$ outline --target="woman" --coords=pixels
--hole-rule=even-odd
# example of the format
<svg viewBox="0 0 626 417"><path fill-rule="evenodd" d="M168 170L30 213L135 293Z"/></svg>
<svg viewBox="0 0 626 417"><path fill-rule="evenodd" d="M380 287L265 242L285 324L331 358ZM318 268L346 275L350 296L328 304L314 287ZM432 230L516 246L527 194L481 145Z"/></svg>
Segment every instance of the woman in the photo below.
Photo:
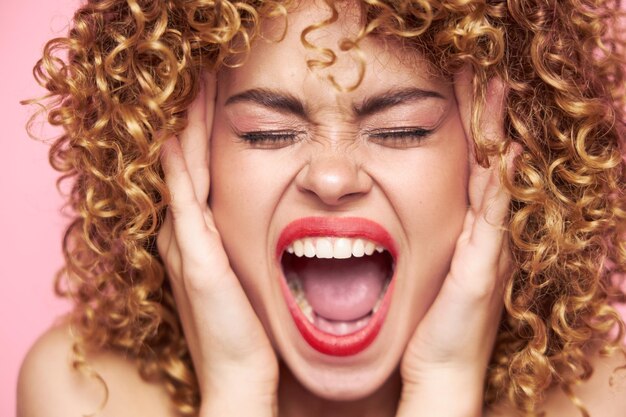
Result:
<svg viewBox="0 0 626 417"><path fill-rule="evenodd" d="M343 1L253 2L111 2L90 2L78 12L69 37L51 42L36 73L58 101L49 119L67 130L51 151L55 166L75 181L70 201L77 214L64 243L67 265L60 289L77 302L71 322L48 333L36 344L23 365L19 393L19 415L190 415L378 416L433 415L458 416L533 414L619 416L626 412L625 385L620 381L622 322L611 305L621 293L617 276L624 271L624 164L620 155L623 69L620 42L607 31L616 9L577 2L365 2ZM70 51L67 65L52 58L58 46ZM65 359L73 347L72 369Z"/></svg>

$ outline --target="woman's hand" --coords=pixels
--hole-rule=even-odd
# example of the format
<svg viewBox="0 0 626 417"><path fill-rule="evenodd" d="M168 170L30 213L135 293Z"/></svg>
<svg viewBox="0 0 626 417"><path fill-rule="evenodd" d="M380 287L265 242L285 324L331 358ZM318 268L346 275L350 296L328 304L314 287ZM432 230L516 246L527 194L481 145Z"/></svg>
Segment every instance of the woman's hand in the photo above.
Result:
<svg viewBox="0 0 626 417"><path fill-rule="evenodd" d="M409 343L401 364L403 389L397 416L416 416L477 417L482 415L484 378L494 343L502 311L504 278L510 271L510 257L506 232L510 197L501 185L499 174L500 160L492 160L489 168L483 168L476 163L471 139L470 122L472 95L472 73L467 69L455 79L455 91L470 151L469 206L449 270L438 295L419 325ZM479 128L490 141L503 142L505 137L503 124L505 95L505 88L499 80L494 79L489 83L483 118ZM510 169L518 148L514 143L506 157Z"/></svg>
<svg viewBox="0 0 626 417"><path fill-rule="evenodd" d="M202 400L201 416L270 416L276 414L276 397L278 378L278 364L270 343L237 278L231 268L207 202L210 187L208 147L214 109L215 79L209 74L201 91L189 110L189 124L179 138L172 137L163 146L161 159L166 181L171 194L171 203L157 240L158 249L168 274L199 383Z"/></svg>

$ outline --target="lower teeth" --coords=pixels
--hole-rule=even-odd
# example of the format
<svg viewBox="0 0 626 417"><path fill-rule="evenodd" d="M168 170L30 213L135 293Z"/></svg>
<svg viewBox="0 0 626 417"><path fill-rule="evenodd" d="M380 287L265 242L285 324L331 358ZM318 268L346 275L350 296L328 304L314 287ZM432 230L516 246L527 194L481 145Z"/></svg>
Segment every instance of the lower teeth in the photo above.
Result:
<svg viewBox="0 0 626 417"><path fill-rule="evenodd" d="M288 285L290 290L293 295L296 302L303 313L310 323L313 323L314 319L314 313L312 308L305 297L303 287L302 289L302 284L298 278L293 278L288 281Z"/></svg>

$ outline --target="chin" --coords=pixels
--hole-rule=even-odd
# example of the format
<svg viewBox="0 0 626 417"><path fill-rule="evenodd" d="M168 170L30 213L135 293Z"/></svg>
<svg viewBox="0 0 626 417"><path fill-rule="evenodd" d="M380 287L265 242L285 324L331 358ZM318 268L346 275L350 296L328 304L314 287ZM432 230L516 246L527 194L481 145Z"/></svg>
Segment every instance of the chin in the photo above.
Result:
<svg viewBox="0 0 626 417"><path fill-rule="evenodd" d="M369 397L381 388L388 380L397 367L384 364L366 364L362 366L321 366L317 364L296 362L292 365L286 365L302 386L316 396L326 400L343 402L356 401Z"/></svg>

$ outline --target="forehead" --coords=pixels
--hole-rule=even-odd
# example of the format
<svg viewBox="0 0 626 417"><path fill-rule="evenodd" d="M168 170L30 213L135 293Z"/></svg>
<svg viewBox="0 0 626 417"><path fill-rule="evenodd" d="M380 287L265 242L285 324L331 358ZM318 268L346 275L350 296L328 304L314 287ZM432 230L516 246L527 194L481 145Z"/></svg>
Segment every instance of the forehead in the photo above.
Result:
<svg viewBox="0 0 626 417"><path fill-rule="evenodd" d="M221 90L244 90L261 86L265 88L299 90L302 96L314 96L319 93L320 86L310 82L312 78L318 81L325 81L325 89L339 91L327 80L332 77L339 86L346 87L358 84L358 88L352 93L357 94L373 89L388 90L409 85L433 85L442 90L450 89L448 81L436 73L433 68L417 50L396 38L379 35L370 35L360 40L357 46L346 49L344 45L357 38L365 22L358 2L340 2L337 6L338 15L333 22L328 22L332 15L330 7L322 2L304 1L289 11L286 17L262 19L260 31L261 35L252 43L250 51L238 66L221 70L218 78Z"/></svg>

